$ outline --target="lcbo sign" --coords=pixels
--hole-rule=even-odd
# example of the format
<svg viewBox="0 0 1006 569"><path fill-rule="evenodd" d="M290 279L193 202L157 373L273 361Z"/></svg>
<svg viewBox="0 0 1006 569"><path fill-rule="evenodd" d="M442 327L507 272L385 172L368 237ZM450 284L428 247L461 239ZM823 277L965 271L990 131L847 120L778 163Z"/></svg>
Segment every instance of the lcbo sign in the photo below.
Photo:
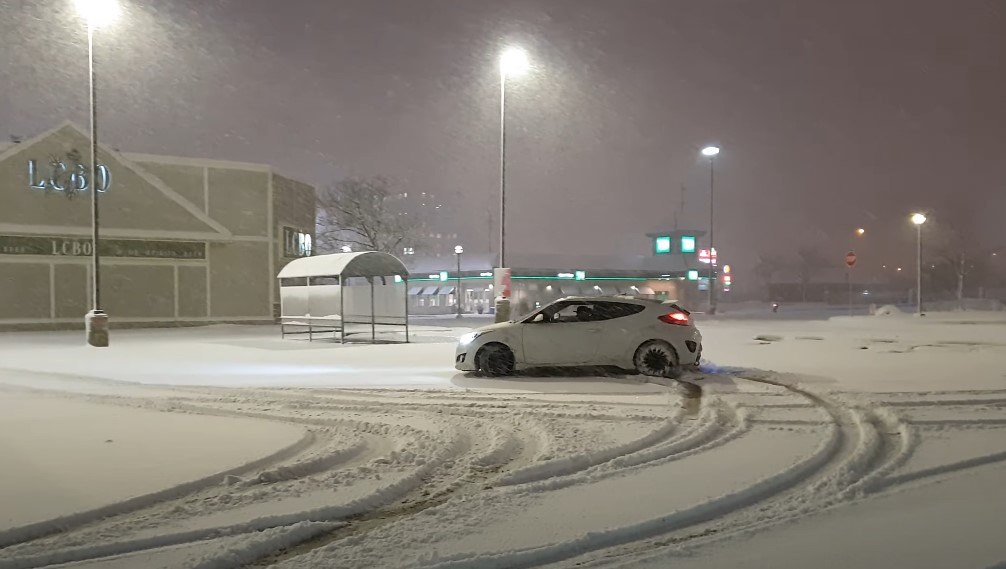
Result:
<svg viewBox="0 0 1006 569"><path fill-rule="evenodd" d="M48 172L40 173L38 165L34 159L29 159L28 164L28 172L29 188L38 190L81 192L91 189L91 183L89 169L80 163L69 167L65 162L54 160L49 164ZM105 165L99 164L97 170L98 182L95 187L99 193L107 192L112 181L110 169Z"/></svg>
<svg viewBox="0 0 1006 569"><path fill-rule="evenodd" d="M66 256L91 256L93 253L93 243L88 240L61 240L53 239L51 243L51 255Z"/></svg>

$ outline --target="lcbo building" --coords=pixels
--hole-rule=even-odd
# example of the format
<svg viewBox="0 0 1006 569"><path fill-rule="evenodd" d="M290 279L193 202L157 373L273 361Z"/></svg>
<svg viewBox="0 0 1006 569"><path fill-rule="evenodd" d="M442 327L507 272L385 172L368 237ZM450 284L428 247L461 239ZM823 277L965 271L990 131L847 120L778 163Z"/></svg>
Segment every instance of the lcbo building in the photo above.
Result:
<svg viewBox="0 0 1006 569"><path fill-rule="evenodd" d="M98 152L98 176L91 180L89 137L70 123L20 143L0 144L0 328L43 327L83 327L83 317L91 307L92 290L91 191L99 191L101 238L99 244L102 307L115 325L133 323L159 324L273 320L278 300L274 276L290 259L311 254L315 223L315 188L275 173L269 166L221 161L121 153L102 146Z"/></svg>

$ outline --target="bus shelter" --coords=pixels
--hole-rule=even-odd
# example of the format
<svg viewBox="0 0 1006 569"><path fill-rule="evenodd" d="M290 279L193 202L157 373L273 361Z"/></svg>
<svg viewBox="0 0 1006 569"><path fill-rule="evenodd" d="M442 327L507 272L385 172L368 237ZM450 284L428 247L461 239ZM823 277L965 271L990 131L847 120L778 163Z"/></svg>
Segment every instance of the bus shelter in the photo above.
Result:
<svg viewBox="0 0 1006 569"><path fill-rule="evenodd" d="M348 332L349 325L369 325L372 344L377 342L377 326L405 327L405 342L409 342L407 269L400 259L390 254L370 251L321 255L301 258L291 261L278 273L281 310L280 323L282 336L306 334L311 341L316 334L331 335L344 343L359 331Z"/></svg>

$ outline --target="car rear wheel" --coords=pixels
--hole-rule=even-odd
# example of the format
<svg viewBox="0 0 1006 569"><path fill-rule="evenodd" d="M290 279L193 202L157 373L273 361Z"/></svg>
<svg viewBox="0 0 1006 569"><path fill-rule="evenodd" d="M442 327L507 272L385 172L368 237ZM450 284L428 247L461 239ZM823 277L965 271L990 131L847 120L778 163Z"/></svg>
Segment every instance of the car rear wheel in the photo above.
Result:
<svg viewBox="0 0 1006 569"><path fill-rule="evenodd" d="M653 377L677 377L680 373L679 359L676 352L668 343L657 340L651 340L641 345L637 350L634 356L633 361L636 371L643 375Z"/></svg>
<svg viewBox="0 0 1006 569"><path fill-rule="evenodd" d="M476 357L476 362L480 371L487 376L496 377L509 375L513 373L515 365L515 358L512 350L508 347L502 344L495 343L484 346L478 353Z"/></svg>

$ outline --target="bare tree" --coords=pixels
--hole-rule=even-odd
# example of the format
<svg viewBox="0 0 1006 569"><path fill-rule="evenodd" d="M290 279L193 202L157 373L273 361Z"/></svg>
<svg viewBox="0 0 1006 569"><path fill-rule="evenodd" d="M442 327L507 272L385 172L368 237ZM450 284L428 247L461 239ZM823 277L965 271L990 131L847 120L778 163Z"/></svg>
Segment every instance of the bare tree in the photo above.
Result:
<svg viewBox="0 0 1006 569"><path fill-rule="evenodd" d="M318 197L319 222L317 230L317 239L320 251L339 252L343 246L350 246L353 250L378 251L400 255L404 246L418 247L421 236L421 224L395 205L395 197L387 180L381 177L367 178L347 178L319 192Z"/></svg>
<svg viewBox="0 0 1006 569"><path fill-rule="evenodd" d="M981 241L974 235L974 225L967 215L957 212L947 214L936 220L928 238L933 242L934 260L934 278L938 278L941 273L952 275L954 293L960 310L964 308L965 285L968 278L975 276L983 269L989 253L980 246Z"/></svg>
<svg viewBox="0 0 1006 569"><path fill-rule="evenodd" d="M760 254L754 269L755 274L762 282L766 290L767 296L771 294L771 287L777 274L785 268L785 262L776 257L763 254Z"/></svg>
<svg viewBox="0 0 1006 569"><path fill-rule="evenodd" d="M825 257L817 249L806 247L798 249L798 259L795 268L800 280L802 299L805 303L807 299L807 291L810 284L814 277L823 269L827 268L829 264Z"/></svg>

